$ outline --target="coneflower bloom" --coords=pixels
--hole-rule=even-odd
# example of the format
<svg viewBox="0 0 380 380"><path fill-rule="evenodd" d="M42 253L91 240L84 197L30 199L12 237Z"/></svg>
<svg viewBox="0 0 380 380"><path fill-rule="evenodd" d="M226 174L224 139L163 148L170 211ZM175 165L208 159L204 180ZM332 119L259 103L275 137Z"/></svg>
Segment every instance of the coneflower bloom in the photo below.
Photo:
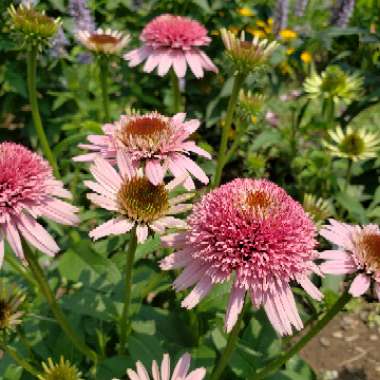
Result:
<svg viewBox="0 0 380 380"><path fill-rule="evenodd" d="M275 49L278 47L278 43L275 41L270 42L266 39L261 39L256 36L250 41L246 40L244 31L241 32L240 39L232 32L223 28L221 31L221 37L226 49L226 56L231 62L235 70L243 74L248 74L253 71L264 68Z"/></svg>
<svg viewBox="0 0 380 380"><path fill-rule="evenodd" d="M299 203L294 200L281 188L268 180L235 179L204 196L195 206L187 221L189 229L182 233L172 234L162 238L166 246L175 248L176 252L161 261L162 270L185 268L173 284L177 292L196 285L188 296L182 301L182 306L190 309L194 307L208 294L215 284L222 283L234 279L225 319L225 327L227 332L231 331L242 309L247 291L255 307L263 306L269 319L276 330L282 335L291 335L293 326L298 330L302 329L303 323L298 313L290 282L295 281L314 299L320 300L322 295L309 278L312 272L319 273L318 267L312 261L317 258L316 245L316 228Z"/></svg>
<svg viewBox="0 0 380 380"><path fill-rule="evenodd" d="M17 257L24 261L24 256L20 234L32 245L47 255L52 256L59 252L59 247L51 236L36 220L41 215L61 224L73 225L79 222L79 218L75 214L79 209L57 198L71 198L71 193L63 188L63 183L53 177L52 170L48 163L40 156L21 145L8 142L0 143L0 266L3 260L4 252L4 240L7 240Z"/></svg>
<svg viewBox="0 0 380 380"><path fill-rule="evenodd" d="M59 379L72 380L83 380L81 372L73 365L67 360L66 361L62 355L58 363L54 363L52 359L48 358L47 362L42 363L43 372L38 376L38 380L55 380Z"/></svg>
<svg viewBox="0 0 380 380"><path fill-rule="evenodd" d="M18 325L22 323L21 318L24 314L22 309L22 305L26 299L25 294L16 288L10 286L6 286L2 283L0 283L0 332L12 330Z"/></svg>
<svg viewBox="0 0 380 380"><path fill-rule="evenodd" d="M135 169L124 152L117 152L117 164L119 172L113 168L109 162L99 156L89 168L96 181L84 181L85 185L96 193L89 193L87 198L95 204L116 214L116 216L92 230L89 235L95 240L110 235L124 234L136 227L136 233L138 242L146 241L150 229L160 234L164 232L166 228L186 228L186 223L182 220L171 216L187 211L191 208L190 204L182 203L194 195L190 193L183 194L170 198L170 191L182 182L176 179L165 185L161 183L154 185L144 176L140 175Z"/></svg>
<svg viewBox="0 0 380 380"><path fill-rule="evenodd" d="M218 72L217 68L210 59L200 48L209 44L211 40L207 35L207 31L205 27L198 22L187 17L165 14L155 18L145 26L140 36L143 46L128 53L124 57L129 63L130 68L136 66L145 60L144 71L150 73L157 67L158 75L162 76L166 75L172 66L178 78L184 77L189 66L194 75L198 78L202 78L204 74L204 70L209 71Z"/></svg>
<svg viewBox="0 0 380 380"><path fill-rule="evenodd" d="M79 30L77 33L77 37L80 42L89 50L95 53L108 54L116 54L120 52L128 43L130 39L130 35L109 29L102 30L104 29L100 28L93 32L86 30Z"/></svg>
<svg viewBox="0 0 380 380"><path fill-rule="evenodd" d="M205 376L206 372L205 368L200 368L196 369L189 373L190 364L191 360L191 356L186 352L179 360L176 365L172 373L170 367L170 358L168 354L164 354L162 362L160 368L155 359L152 363L152 378L155 380L202 380ZM130 380L149 380L150 377L148 372L142 363L139 360L136 364L136 371L129 369L127 370L127 374Z"/></svg>
<svg viewBox="0 0 380 380"><path fill-rule="evenodd" d="M371 278L374 282L374 289L377 297L380 302L380 230L378 225L371 224L363 226L345 224L332 219L330 219L330 225L326 225L320 232L320 235L336 246L333 250L328 250L320 253L320 258L326 260L320 267L322 272L328 274L340 275L345 274L355 274L355 277L349 289L349 293L355 297L359 297L369 290L371 283Z"/></svg>
<svg viewBox="0 0 380 380"><path fill-rule="evenodd" d="M170 118L154 112L143 115L122 115L119 121L112 124L104 124L103 129L104 135L89 135L87 139L91 143L78 145L93 152L75 157L74 161L92 161L99 154L113 163L118 150L123 150L131 161L133 166L137 167L143 164L145 174L152 184L158 184L162 182L168 168L175 178L181 178L186 174L190 174L205 184L207 184L209 180L203 170L187 156L191 153L195 153L209 159L211 158L210 154L188 139L199 127L200 123L196 118L185 122L185 113L179 113ZM195 188L192 178L188 175L183 184L189 191Z"/></svg>

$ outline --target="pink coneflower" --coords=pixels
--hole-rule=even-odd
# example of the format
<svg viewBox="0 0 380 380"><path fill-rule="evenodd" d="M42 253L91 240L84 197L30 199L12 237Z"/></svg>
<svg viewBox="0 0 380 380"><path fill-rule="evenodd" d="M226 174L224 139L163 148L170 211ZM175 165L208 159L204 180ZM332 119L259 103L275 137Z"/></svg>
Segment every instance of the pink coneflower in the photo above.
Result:
<svg viewBox="0 0 380 380"><path fill-rule="evenodd" d="M80 147L93 151L91 153L76 157L74 161L92 161L99 154L113 162L118 150L125 152L135 168L143 163L145 175L154 185L161 183L168 168L175 178L181 178L187 174L184 186L189 190L196 188L194 182L188 174L192 175L206 185L209 180L203 170L187 156L192 152L209 159L211 158L210 154L196 145L193 141L187 139L199 128L200 122L195 119L185 122L185 113L179 113L170 118L155 112L144 115L123 115L115 124L104 124L103 129L104 135L91 135L87 138L90 144L81 144Z"/></svg>
<svg viewBox="0 0 380 380"><path fill-rule="evenodd" d="M199 47L208 45L211 40L207 35L207 31L205 27L196 21L186 17L165 14L157 17L147 24L141 34L140 39L143 43L143 46L128 53L124 57L129 63L130 68L136 66L145 60L144 71L150 73L158 66L158 75L162 76L166 75L172 66L178 78L181 78L185 76L188 64L193 74L198 78L202 78L204 74L204 70L218 72L217 68L210 59Z"/></svg>
<svg viewBox="0 0 380 380"><path fill-rule="evenodd" d="M155 380L202 380L205 376L206 372L205 368L200 368L196 369L189 373L191 358L189 354L185 353L179 360L171 376L170 363L170 358L168 354L164 354L162 362L160 368L155 360L154 360L152 364L152 378ZM127 370L127 374L130 380L149 380L150 377L148 372L142 363L139 360L136 364L136 371L129 369Z"/></svg>
<svg viewBox="0 0 380 380"><path fill-rule="evenodd" d="M358 297L367 292L371 284L371 279L374 279L374 290L380 302L380 230L378 225L371 224L366 226L350 225L346 224L330 219L330 225L325 226L320 232L323 237L332 243L338 246L336 249L323 251L319 257L326 260L320 267L322 272L335 275L350 274L356 273L356 275L349 289L349 293L354 297Z"/></svg>
<svg viewBox="0 0 380 380"><path fill-rule="evenodd" d="M316 250L315 227L299 203L294 200L281 188L268 180L237 179L220 187L203 197L195 206L188 220L189 229L184 233L168 235L163 240L167 246L174 247L177 251L161 261L161 269L166 270L180 268L184 270L174 283L175 290L180 291L195 285L192 291L182 302L182 306L190 309L197 305L210 291L215 284L227 281L233 276L234 282L225 318L225 327L228 333L233 328L242 309L246 292L248 292L255 307L263 306L274 328L282 335L291 335L293 326L298 330L302 329L303 323L298 313L290 285L291 280L298 282L311 297L320 300L322 295L309 278L312 272L320 273L313 261L317 256Z"/></svg>
<svg viewBox="0 0 380 380"><path fill-rule="evenodd" d="M79 218L75 214L79 209L56 198L70 198L72 194L63 188L63 183L53 177L52 170L48 163L41 157L21 145L8 142L0 143L0 266L3 260L4 252L4 240L5 238L17 256L24 261L24 256L20 234L32 245L49 256L53 256L59 251L59 247L50 235L35 219L41 215L62 224L73 225L79 222Z"/></svg>
<svg viewBox="0 0 380 380"><path fill-rule="evenodd" d="M161 183L154 185L145 177L140 175L131 164L124 152L117 152L117 162L120 174L102 157L97 157L89 169L97 182L85 181L85 185L96 193L88 193L88 198L97 205L107 210L115 212L117 216L100 225L90 232L90 237L96 240L105 236L123 234L135 228L138 242L144 242L147 238L150 229L160 234L164 232L166 228L187 228L185 221L171 216L189 210L192 205L181 203L194 195L192 194L183 194L170 198L170 191L182 182L176 179L165 185Z"/></svg>

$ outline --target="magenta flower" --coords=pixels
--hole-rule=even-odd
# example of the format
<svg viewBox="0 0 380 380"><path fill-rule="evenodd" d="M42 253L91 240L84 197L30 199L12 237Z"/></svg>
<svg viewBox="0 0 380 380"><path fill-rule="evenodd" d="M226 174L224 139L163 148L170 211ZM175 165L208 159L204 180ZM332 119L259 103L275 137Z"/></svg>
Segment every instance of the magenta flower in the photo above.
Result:
<svg viewBox="0 0 380 380"><path fill-rule="evenodd" d="M117 216L100 225L90 232L90 237L96 240L105 236L123 234L135 228L138 242L143 242L147 239L150 229L160 234L164 232L166 228L186 228L187 226L185 222L172 216L190 210L192 205L182 203L194 195L190 193L184 194L170 198L170 191L182 183L177 178L166 185L162 183L154 185L145 177L140 175L130 162L124 152L117 152L117 163L120 173L113 168L110 163L100 156L96 158L90 170L96 181L85 181L85 185L96 193L88 193L88 198L95 204L107 210L115 212Z"/></svg>
<svg viewBox="0 0 380 380"><path fill-rule="evenodd" d="M189 136L199 128L200 122L195 119L185 122L185 113L179 113L170 118L155 112L144 115L123 115L118 122L111 124L104 124L103 129L104 135L91 135L87 138L90 144L81 144L80 147L93 152L75 157L74 161L93 161L99 154L113 163L118 150L124 151L135 168L143 164L145 175L154 185L161 183L168 169L175 178L182 178L185 174L187 177L183 185L189 190L196 188L190 174L206 185L209 180L203 170L187 156L192 152L209 159L211 158L210 154L196 145L193 141L188 140Z"/></svg>
<svg viewBox="0 0 380 380"><path fill-rule="evenodd" d="M59 247L51 236L36 220L41 215L61 224L72 225L79 223L79 219L75 214L79 209L57 198L70 198L72 194L63 188L63 183L53 177L52 170L48 163L40 156L32 152L25 147L14 143L5 142L0 144L0 267L3 261L4 253L4 240L6 239L18 258L24 261L24 254L21 241L20 234L33 246L49 256L53 256L59 251Z"/></svg>
<svg viewBox="0 0 380 380"><path fill-rule="evenodd" d="M378 225L355 226L346 224L330 219L330 225L325 226L320 232L321 236L337 246L336 249L323 251L319 257L326 260L320 267L323 273L339 275L355 273L355 277L349 289L349 293L355 297L359 297L369 290L371 283L371 278L374 282L374 290L380 302L380 230Z"/></svg>
<svg viewBox="0 0 380 380"><path fill-rule="evenodd" d="M315 235L317 230L299 203L294 200L281 188L268 180L236 179L205 195L194 208L187 221L190 228L185 232L166 236L162 239L168 247L174 247L177 251L161 261L162 270L185 268L173 284L177 292L196 285L188 296L182 301L182 306L190 309L197 305L210 291L215 284L223 283L234 277L234 281L225 318L225 327L227 332L231 331L242 309L247 291L255 307L263 306L269 319L276 330L282 335L291 335L293 325L298 331L303 327L290 286L291 281L297 281L312 298L320 300L322 295L309 278L312 272L320 273L313 261L317 256Z"/></svg>
<svg viewBox="0 0 380 380"><path fill-rule="evenodd" d="M128 61L130 67L136 66L145 60L144 71L150 73L157 67L158 75L162 76L166 75L172 66L178 78L181 78L185 76L188 64L193 74L198 78L202 78L204 74L204 70L218 72L217 68L210 59L200 48L209 44L211 40L207 35L207 31L205 27L196 21L186 17L165 14L157 17L147 24L140 36L143 46L124 55L124 59Z"/></svg>
<svg viewBox="0 0 380 380"><path fill-rule="evenodd" d="M153 361L152 366L152 378L155 380L202 380L205 376L206 372L205 368L200 368L196 369L189 373L188 373L190 366L191 358L189 354L185 353L179 360L173 371L172 376L170 369L170 358L168 354L164 354L162 362L160 368L155 360ZM139 360L136 364L136 371L129 369L127 370L127 374L130 380L149 380L150 378L148 372L142 363Z"/></svg>

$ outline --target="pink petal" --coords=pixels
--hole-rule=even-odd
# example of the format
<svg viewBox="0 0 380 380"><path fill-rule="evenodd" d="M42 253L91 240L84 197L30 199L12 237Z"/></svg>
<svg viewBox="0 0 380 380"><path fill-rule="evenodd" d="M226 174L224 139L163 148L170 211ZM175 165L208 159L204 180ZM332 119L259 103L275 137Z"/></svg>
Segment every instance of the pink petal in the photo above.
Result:
<svg viewBox="0 0 380 380"><path fill-rule="evenodd" d="M184 155L178 154L175 157L175 165L179 166L184 169L188 170L193 176L203 183L206 184L209 182L209 178L208 178L203 170L193 161Z"/></svg>
<svg viewBox="0 0 380 380"><path fill-rule="evenodd" d="M142 243L147 239L148 235L148 227L144 225L138 225L136 229L136 234L138 243Z"/></svg>
<svg viewBox="0 0 380 380"><path fill-rule="evenodd" d="M109 235L117 235L125 233L131 230L135 223L123 218L116 218L108 221L102 224L91 231L90 230L89 236L95 240L103 237Z"/></svg>
<svg viewBox="0 0 380 380"><path fill-rule="evenodd" d="M172 379L178 379L178 380L183 378L187 375L190 365L191 360L191 356L187 353L185 353L179 360L177 364L174 369L172 376Z"/></svg>
<svg viewBox="0 0 380 380"><path fill-rule="evenodd" d="M171 118L172 122L176 123L177 124L182 124L184 121L186 117L186 113L181 112L176 114Z"/></svg>
<svg viewBox="0 0 380 380"><path fill-rule="evenodd" d="M130 380L141 380L139 376L138 376L136 372L130 369L128 369L127 372L127 374Z"/></svg>
<svg viewBox="0 0 380 380"><path fill-rule="evenodd" d="M353 262L344 262L333 260L325 262L324 262L320 265L320 269L323 273L327 274L331 274L338 275L354 273L357 269L357 268Z"/></svg>
<svg viewBox="0 0 380 380"><path fill-rule="evenodd" d="M88 195L87 193L87 198L92 202L100 207L110 211L117 211L119 208L115 200L110 198L104 197L104 196L93 193L89 193Z"/></svg>
<svg viewBox="0 0 380 380"><path fill-rule="evenodd" d="M4 258L4 239L3 234L0 229L0 268L2 267Z"/></svg>
<svg viewBox="0 0 380 380"><path fill-rule="evenodd" d="M348 250L352 250L353 246L352 245L351 237L354 230L351 226L337 221L330 218L330 224L321 229L320 234L323 237L327 240L339 246Z"/></svg>
<svg viewBox="0 0 380 380"><path fill-rule="evenodd" d="M187 266L193 260L191 255L193 251L193 248L183 248L185 249L175 252L161 260L160 265L160 269L165 270L178 269Z"/></svg>
<svg viewBox="0 0 380 380"><path fill-rule="evenodd" d="M204 368L198 368L190 373L184 380L201 380L205 377L206 373L206 369Z"/></svg>
<svg viewBox="0 0 380 380"><path fill-rule="evenodd" d="M288 284L284 284L283 287L284 292L283 293L280 297L285 313L287 317L293 326L298 330L302 330L303 326L303 323L299 315L293 294Z"/></svg>
<svg viewBox="0 0 380 380"><path fill-rule="evenodd" d="M165 173L161 165L160 164L159 160L152 159L148 159L146 163L145 168L145 173L150 182L154 185L159 185L163 180Z"/></svg>
<svg viewBox="0 0 380 380"><path fill-rule="evenodd" d="M279 295L268 295L266 301L264 305L264 308L270 321L275 329L282 335L291 335L292 333L291 325L281 302Z"/></svg>
<svg viewBox="0 0 380 380"><path fill-rule="evenodd" d="M190 68L194 75L198 78L202 78L203 76L202 59L198 53L194 50L190 51L185 52L185 54L186 60Z"/></svg>
<svg viewBox="0 0 380 380"><path fill-rule="evenodd" d="M239 315L241 313L244 303L245 295L246 293L246 289L240 287L235 284L232 289L231 295L230 296L226 314L225 317L225 329L227 333L231 333L230 332L236 323Z"/></svg>
<svg viewBox="0 0 380 380"><path fill-rule="evenodd" d="M157 50L153 50L149 56L148 57L144 65L143 70L144 71L148 73L152 72L159 64L160 63L163 51Z"/></svg>
<svg viewBox="0 0 380 380"><path fill-rule="evenodd" d="M185 299L182 301L181 306L184 308L191 309L195 307L210 291L211 290L213 285L210 277L206 276L204 276L197 284Z"/></svg>
<svg viewBox="0 0 380 380"><path fill-rule="evenodd" d="M41 208L41 213L45 216L54 221L61 224L68 225L77 225L80 221L79 217L75 214L80 210L78 208L70 204L55 198L53 198L50 200L45 202Z"/></svg>
<svg viewBox="0 0 380 380"><path fill-rule="evenodd" d="M163 217L152 223L152 224L160 226L167 228L176 228L185 229L187 228L187 224L186 221L170 216L165 216L167 217Z"/></svg>
<svg viewBox="0 0 380 380"><path fill-rule="evenodd" d="M133 50L125 54L124 54L123 58L128 61L130 62L128 64L130 68L136 66L145 60L148 56L151 53L152 49L146 46L142 46L142 47Z"/></svg>
<svg viewBox="0 0 380 380"><path fill-rule="evenodd" d="M199 53L203 61L203 67L207 70L212 71L216 73L220 72L219 71L217 67L215 65L211 60L203 51L199 50Z"/></svg>
<svg viewBox="0 0 380 380"><path fill-rule="evenodd" d="M344 261L346 260L350 260L351 256L350 254L344 251L340 250L326 250L318 254L320 259L329 260L340 260Z"/></svg>
<svg viewBox="0 0 380 380"><path fill-rule="evenodd" d="M189 136L199 129L200 125L200 121L196 119L192 119L184 123L184 126Z"/></svg>
<svg viewBox="0 0 380 380"><path fill-rule="evenodd" d="M298 281L298 282L306 292L307 293L314 299L320 301L322 300L323 296L323 295L319 290L312 282L307 276L302 276L296 280Z"/></svg>
<svg viewBox="0 0 380 380"><path fill-rule="evenodd" d="M123 178L127 178L130 179L135 176L136 176L136 168L135 166L128 157L126 153L120 150L117 153L117 163L120 170L120 172Z"/></svg>
<svg viewBox="0 0 380 380"><path fill-rule="evenodd" d="M169 380L170 374L170 357L168 354L164 354L163 359L161 365L161 380Z"/></svg>
<svg viewBox="0 0 380 380"><path fill-rule="evenodd" d="M173 67L177 77L179 78L183 78L185 76L187 68L186 59L183 53L184 52L171 52L172 57Z"/></svg>
<svg viewBox="0 0 380 380"><path fill-rule="evenodd" d="M356 276L351 284L351 285L349 289L349 293L354 297L358 297L362 295L369 289L371 281L371 278L367 275L363 273L361 273Z"/></svg>
<svg viewBox="0 0 380 380"><path fill-rule="evenodd" d="M136 367L138 375L140 379L141 380L150 380L149 375L146 369L140 361L139 360L136 364Z"/></svg>
<svg viewBox="0 0 380 380"><path fill-rule="evenodd" d="M195 153L199 155L208 159L211 159L212 157L210 153L203 149L199 147L192 141L189 141L182 144L181 144L183 149L187 151Z"/></svg>
<svg viewBox="0 0 380 380"><path fill-rule="evenodd" d="M161 237L161 241L164 247L169 248L167 247L173 248L173 247L177 248L182 247L186 242L186 233L180 232L182 233L175 233L171 234Z"/></svg>
<svg viewBox="0 0 380 380"><path fill-rule="evenodd" d="M165 76L168 72L172 64L172 60L170 52L171 51L167 51L163 53L159 64L157 72L159 76Z"/></svg>
<svg viewBox="0 0 380 380"><path fill-rule="evenodd" d="M181 291L194 285L203 277L206 270L204 266L196 261L194 261L184 269L182 273L177 277L173 284L176 291Z"/></svg>
<svg viewBox="0 0 380 380"><path fill-rule="evenodd" d="M103 196L107 198L116 199L116 193L112 191L111 192L109 188L106 188L97 182L93 181L86 181L88 180L84 181L84 185L90 189Z"/></svg>
<svg viewBox="0 0 380 380"><path fill-rule="evenodd" d="M152 372L153 380L161 380L159 368L157 363L156 360L153 360L152 365Z"/></svg>
<svg viewBox="0 0 380 380"><path fill-rule="evenodd" d="M109 188L115 192L117 192L121 186L122 180L119 175L116 171L105 159L98 156L95 159L94 164L90 166L90 171L96 180L104 187Z"/></svg>
<svg viewBox="0 0 380 380"><path fill-rule="evenodd" d="M35 219L30 216L26 214L22 214L19 219L18 227L22 235L36 248L42 252L50 256L54 256L60 249L56 242L51 236Z"/></svg>
<svg viewBox="0 0 380 380"><path fill-rule="evenodd" d="M15 252L16 256L23 260L24 260L24 255L20 237L19 233L17 229L13 223L13 221L6 223L3 226L3 230L6 238L13 251Z"/></svg>

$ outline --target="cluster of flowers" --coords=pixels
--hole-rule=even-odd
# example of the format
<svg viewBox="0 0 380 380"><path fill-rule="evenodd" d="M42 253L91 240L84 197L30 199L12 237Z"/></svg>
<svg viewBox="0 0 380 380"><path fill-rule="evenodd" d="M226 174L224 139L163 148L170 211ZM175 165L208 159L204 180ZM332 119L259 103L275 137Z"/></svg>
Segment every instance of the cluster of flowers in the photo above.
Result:
<svg viewBox="0 0 380 380"><path fill-rule="evenodd" d="M248 293L254 308L263 307L272 325L280 335L291 335L294 329L301 330L303 326L291 288L293 283L300 285L310 297L320 301L323 295L310 279L313 274L357 274L348 292L358 297L367 291L374 279L374 290L380 300L380 231L377 225L352 226L333 220L320 231L320 235L334 244L336 248L321 253L317 251L317 230L312 220L299 203L273 182L261 179L236 179L209 192L193 205L186 203L194 195L195 179L206 185L209 180L204 171L190 157L191 153L211 160L210 154L195 143L190 137L201 125L196 119L186 121L185 113L178 113L171 117L152 112L144 115L122 115L118 121L103 125L103 135L88 135L88 143L79 146L90 151L73 159L78 162L90 162L90 171L95 180L84 183L92 191L87 198L96 205L111 212L113 217L88 233L94 240L131 231L136 234L138 243L143 243L152 232L161 235L164 246L174 248L175 252L160 261L161 270L184 269L172 285L179 292L192 287L191 291L182 302L183 308L192 309L219 283L233 282L225 317L225 330L230 333L237 321ZM41 252L53 256L60 250L52 236L36 221L41 215L61 224L74 225L79 223L78 208L59 198L70 199L70 194L54 176L49 164L37 154L18 144L6 142L0 145L0 264L3 260L5 239L20 260L25 261L22 237ZM217 72L217 68L200 48L210 42L206 29L196 21L174 15L163 15L156 18L145 27L141 35L143 46L125 55L131 67L145 61L144 70L148 73L157 68L159 75L165 75L171 67L179 78L184 76L188 66L196 77L202 77L205 70ZM256 38L250 43L223 30L222 37L231 60L239 70L247 70L268 58L276 45ZM96 53L113 54L120 51L129 41L128 35L110 30L99 29L95 31L79 30L78 37L83 44ZM202 367L189 374L190 356L185 353L175 368L171 379L201 380L206 374ZM165 355L160 369L155 361L152 366L153 379L168 379L170 375L169 357ZM136 371L127 371L131 380L150 379L146 369L138 362ZM193 209L185 222L177 216ZM187 191L174 195L173 190L181 186ZM165 235L166 231L173 228L181 231Z"/></svg>

